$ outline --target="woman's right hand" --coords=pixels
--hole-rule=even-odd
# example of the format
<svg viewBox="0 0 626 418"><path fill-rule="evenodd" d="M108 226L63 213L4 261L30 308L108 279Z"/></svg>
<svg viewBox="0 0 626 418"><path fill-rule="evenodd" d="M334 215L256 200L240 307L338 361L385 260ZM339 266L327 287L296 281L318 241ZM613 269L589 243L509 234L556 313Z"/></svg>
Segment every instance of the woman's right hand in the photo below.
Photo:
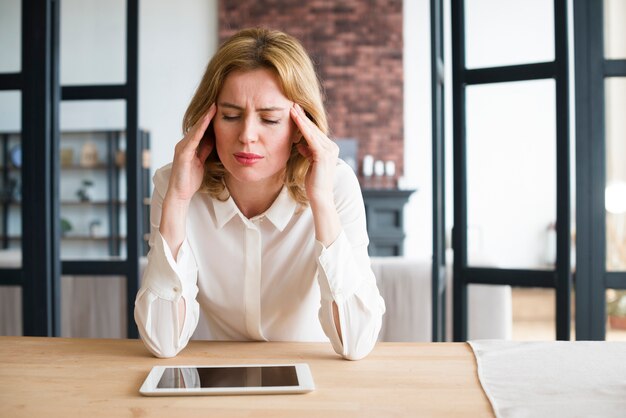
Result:
<svg viewBox="0 0 626 418"><path fill-rule="evenodd" d="M208 127L216 112L216 105L213 103L207 111L194 125L186 134L183 139L176 144L175 151L166 199L167 200L171 199L179 202L188 202L201 186L204 175L204 164L214 147L214 140L205 135Z"/></svg>

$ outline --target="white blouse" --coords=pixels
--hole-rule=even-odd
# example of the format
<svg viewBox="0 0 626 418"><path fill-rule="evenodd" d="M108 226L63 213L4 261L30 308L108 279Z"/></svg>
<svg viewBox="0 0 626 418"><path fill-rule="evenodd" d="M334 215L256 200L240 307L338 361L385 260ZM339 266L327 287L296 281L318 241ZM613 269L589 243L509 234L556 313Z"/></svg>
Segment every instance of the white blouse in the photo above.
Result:
<svg viewBox="0 0 626 418"><path fill-rule="evenodd" d="M249 220L242 214L232 199L220 201L203 192L196 193L190 202L185 239L175 261L159 230L163 198L167 190L171 164L158 170L153 178L155 188L151 206L151 230L148 262L135 303L135 320L146 347L157 357L173 357L185 347L190 338L207 340L330 341L335 351L346 359L360 359L371 351L377 339L385 306L377 288L367 251L368 240L364 207L358 181L350 167L341 160L336 169L334 195L343 230L335 242L326 248L315 239L313 217L310 207L302 207L292 200L285 186L268 211ZM181 297L185 299L186 311L184 325L179 330L178 305ZM342 339L338 334L334 323L332 301L337 303Z"/></svg>

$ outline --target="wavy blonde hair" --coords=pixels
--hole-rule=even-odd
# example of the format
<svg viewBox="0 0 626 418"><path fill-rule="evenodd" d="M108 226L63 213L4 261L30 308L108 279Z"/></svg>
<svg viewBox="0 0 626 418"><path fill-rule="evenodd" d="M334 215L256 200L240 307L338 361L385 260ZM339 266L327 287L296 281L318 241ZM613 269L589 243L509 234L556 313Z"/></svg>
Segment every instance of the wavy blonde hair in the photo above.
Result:
<svg viewBox="0 0 626 418"><path fill-rule="evenodd" d="M249 28L238 32L222 44L209 63L201 81L186 111L183 121L183 132L187 133L191 128L217 99L226 78L232 71L249 71L261 68L270 69L277 75L282 92L287 99L299 104L314 123L327 135L328 125L319 81L310 57L298 40L291 36L279 31L262 28ZM295 144L292 144L291 154L286 165L284 182L292 198L305 206L308 202L303 182L310 162L297 151ZM228 195L224 196L225 185L224 178L226 171L214 147L205 164L203 187L212 197L219 199L227 199ZM214 136L213 128L211 123L205 135Z"/></svg>

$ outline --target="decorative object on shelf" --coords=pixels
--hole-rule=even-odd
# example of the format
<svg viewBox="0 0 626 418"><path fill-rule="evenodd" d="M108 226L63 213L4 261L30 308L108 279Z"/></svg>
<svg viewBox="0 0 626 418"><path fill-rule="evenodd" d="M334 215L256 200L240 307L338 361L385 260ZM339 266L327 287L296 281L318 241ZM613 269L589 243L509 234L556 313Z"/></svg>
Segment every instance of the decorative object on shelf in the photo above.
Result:
<svg viewBox="0 0 626 418"><path fill-rule="evenodd" d="M91 200L92 198L91 194L92 192L92 187L94 184L94 182L90 180L86 179L85 178L82 182L82 186L76 193L78 197L81 202L86 202Z"/></svg>
<svg viewBox="0 0 626 418"><path fill-rule="evenodd" d="M385 175L389 177L391 177L395 176L395 162L391 160L389 160L385 162Z"/></svg>
<svg viewBox="0 0 626 418"><path fill-rule="evenodd" d="M124 150L118 150L115 157L115 163L118 168L124 168L126 164L126 151Z"/></svg>
<svg viewBox="0 0 626 418"><path fill-rule="evenodd" d="M94 238L98 237L102 235L102 224L100 220L94 220L90 222L89 227L89 232L91 237Z"/></svg>
<svg viewBox="0 0 626 418"><path fill-rule="evenodd" d="M380 177L382 177L385 173L385 169L384 162L381 160L376 160L374 163L374 172L375 176Z"/></svg>
<svg viewBox="0 0 626 418"><path fill-rule="evenodd" d="M384 188L394 188L396 187L395 183L395 179L396 167L395 162L391 160L387 160L385 163L385 178L386 176Z"/></svg>
<svg viewBox="0 0 626 418"><path fill-rule="evenodd" d="M372 176L374 171L374 159L372 155L365 155L363 159L362 168L362 172L364 177L368 178Z"/></svg>
<svg viewBox="0 0 626 418"><path fill-rule="evenodd" d="M84 167L95 167L98 163L98 151L97 147L95 143L91 141L86 141L81 150L81 154L80 165Z"/></svg>
<svg viewBox="0 0 626 418"><path fill-rule="evenodd" d="M17 179L13 178L9 178L6 185L0 189L0 200L3 202L9 202L15 199L15 190L18 185Z"/></svg>
<svg viewBox="0 0 626 418"><path fill-rule="evenodd" d="M151 161L151 154L149 149L144 149L142 153L142 168L147 169L151 168L150 167Z"/></svg>
<svg viewBox="0 0 626 418"><path fill-rule="evenodd" d="M10 160L14 167L19 168L21 167L22 163L22 152L21 145L18 144L11 148L9 152L10 156Z"/></svg>
<svg viewBox="0 0 626 418"><path fill-rule="evenodd" d="M65 218L61 218L60 220L61 236L64 237L68 234L67 233L73 229L72 224Z"/></svg>
<svg viewBox="0 0 626 418"><path fill-rule="evenodd" d="M74 150L71 148L64 148L60 150L60 163L62 167L69 167L73 165L74 161Z"/></svg>

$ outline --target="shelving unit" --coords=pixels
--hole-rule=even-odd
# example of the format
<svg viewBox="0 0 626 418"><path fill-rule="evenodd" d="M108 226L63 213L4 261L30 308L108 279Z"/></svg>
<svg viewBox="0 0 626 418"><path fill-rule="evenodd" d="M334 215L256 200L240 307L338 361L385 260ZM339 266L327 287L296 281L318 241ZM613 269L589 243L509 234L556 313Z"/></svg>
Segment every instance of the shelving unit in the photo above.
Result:
<svg viewBox="0 0 626 418"><path fill-rule="evenodd" d="M126 193L125 182L126 168L124 158L120 158L125 152L125 136L124 131L107 131L61 132L60 150L71 150L71 162L65 161L60 167L61 172L59 189L61 212L61 217L73 227L61 236L61 256L63 260L81 260L109 258L124 258L126 254ZM21 169L11 161L10 151L20 144L20 135L15 133L0 133L1 150L0 161L1 180L0 185L0 249L18 248L21 246ZM143 233L146 237L149 232L150 176L149 169L149 160L150 138L148 132L140 131L140 138L144 154L140 162L144 217ZM81 163L81 154L86 143L97 150L98 162ZM90 188L88 199L82 201L77 193L85 180L93 184ZM145 241L143 251L145 256L148 247Z"/></svg>

